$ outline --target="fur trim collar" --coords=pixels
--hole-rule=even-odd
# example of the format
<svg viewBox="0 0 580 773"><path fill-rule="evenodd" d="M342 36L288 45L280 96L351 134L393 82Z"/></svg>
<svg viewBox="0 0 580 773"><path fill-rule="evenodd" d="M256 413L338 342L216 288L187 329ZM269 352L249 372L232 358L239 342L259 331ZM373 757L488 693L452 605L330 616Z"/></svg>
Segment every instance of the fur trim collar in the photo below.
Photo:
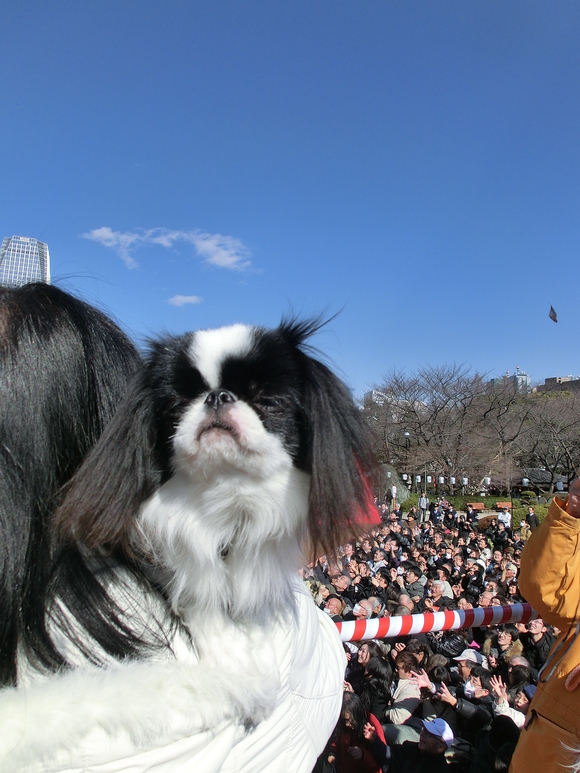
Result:
<svg viewBox="0 0 580 773"><path fill-rule="evenodd" d="M504 653L500 653L500 657L508 664L511 660L511 659L522 655L523 651L523 646L521 640L516 640L510 645ZM484 641L482 648L482 654L487 657L490 654L492 643L497 645L497 638L495 635L488 638Z"/></svg>

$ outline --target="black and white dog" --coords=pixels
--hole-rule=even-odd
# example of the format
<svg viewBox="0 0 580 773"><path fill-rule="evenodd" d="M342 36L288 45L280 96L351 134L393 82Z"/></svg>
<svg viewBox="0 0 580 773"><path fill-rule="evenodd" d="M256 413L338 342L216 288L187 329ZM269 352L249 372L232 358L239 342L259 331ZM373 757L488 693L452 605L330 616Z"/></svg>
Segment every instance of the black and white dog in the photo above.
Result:
<svg viewBox="0 0 580 773"><path fill-rule="evenodd" d="M296 572L306 552L330 551L363 519L371 501L365 472L373 466L368 431L345 386L308 349L307 340L321 325L290 320L273 330L239 325L153 341L111 422L67 487L67 493L50 524L50 545L46 556L34 557L44 568L43 616L37 608L29 625L37 628L20 642L15 674L28 684L31 670L95 664L101 668L88 669L81 689L98 703L103 691L102 672L116 668L115 690L120 704L131 703L131 718L125 722L116 715L96 718L103 726L120 721L137 748L163 725L169 738L179 722L170 709L159 718L158 696L182 711L191 732L218 726L225 720L253 728L273 711L279 686L278 664L271 644L280 621L300 620L300 596L296 591ZM53 706L71 673L43 682L40 706ZM188 673L174 667L185 647ZM83 722L74 717L75 733L85 733ZM143 708L153 694L156 712Z"/></svg>

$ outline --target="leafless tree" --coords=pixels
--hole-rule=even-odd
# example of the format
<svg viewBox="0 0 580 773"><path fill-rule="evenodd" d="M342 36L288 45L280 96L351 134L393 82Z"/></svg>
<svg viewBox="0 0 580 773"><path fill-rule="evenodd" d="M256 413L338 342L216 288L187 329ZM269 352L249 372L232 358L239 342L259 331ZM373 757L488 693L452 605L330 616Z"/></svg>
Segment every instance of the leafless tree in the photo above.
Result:
<svg viewBox="0 0 580 773"><path fill-rule="evenodd" d="M507 379L493 383L464 365L426 366L411 374L393 370L373 393L379 397L363 406L366 416L375 433L377 458L413 475L427 471L436 476L442 474L446 479L466 476L478 486L489 475L496 485L508 491L523 467L542 467L550 472L553 486L556 474L565 474L571 481L580 466L580 395L565 393L552 394L522 393Z"/></svg>
<svg viewBox="0 0 580 773"><path fill-rule="evenodd" d="M549 493L553 493L557 475L565 475L570 483L576 476L580 467L580 398L577 393L560 392L530 395L528 400L530 408L522 431L516 441L516 457L521 467L541 467L550 473Z"/></svg>

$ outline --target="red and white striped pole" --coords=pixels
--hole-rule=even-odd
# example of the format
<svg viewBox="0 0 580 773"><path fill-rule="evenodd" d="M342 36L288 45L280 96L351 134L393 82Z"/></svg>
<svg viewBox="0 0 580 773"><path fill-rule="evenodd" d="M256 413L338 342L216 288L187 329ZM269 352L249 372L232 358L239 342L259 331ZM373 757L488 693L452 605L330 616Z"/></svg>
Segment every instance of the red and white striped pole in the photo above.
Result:
<svg viewBox="0 0 580 773"><path fill-rule="evenodd" d="M423 633L519 622L527 623L538 615L528 603L505 606L478 607L473 609L448 611L353 621L336 622L342 641L354 641L390 638Z"/></svg>

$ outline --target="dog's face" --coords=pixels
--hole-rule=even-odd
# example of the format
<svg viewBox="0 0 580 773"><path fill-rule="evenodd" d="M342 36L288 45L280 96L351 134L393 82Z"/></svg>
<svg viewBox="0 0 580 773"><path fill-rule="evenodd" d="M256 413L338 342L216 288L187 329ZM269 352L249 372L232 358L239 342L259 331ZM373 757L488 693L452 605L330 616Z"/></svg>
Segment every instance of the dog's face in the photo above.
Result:
<svg viewBox="0 0 580 773"><path fill-rule="evenodd" d="M213 475L243 473L259 477L268 477L279 465L290 464L304 466L304 441L305 431L299 383L299 367L295 352L273 332L241 325L213 330L205 330L173 340L171 347L166 345L156 366L158 372L163 361L163 386L159 393L171 418L165 426L170 435L163 444L169 456L163 466L177 472L209 478Z"/></svg>

